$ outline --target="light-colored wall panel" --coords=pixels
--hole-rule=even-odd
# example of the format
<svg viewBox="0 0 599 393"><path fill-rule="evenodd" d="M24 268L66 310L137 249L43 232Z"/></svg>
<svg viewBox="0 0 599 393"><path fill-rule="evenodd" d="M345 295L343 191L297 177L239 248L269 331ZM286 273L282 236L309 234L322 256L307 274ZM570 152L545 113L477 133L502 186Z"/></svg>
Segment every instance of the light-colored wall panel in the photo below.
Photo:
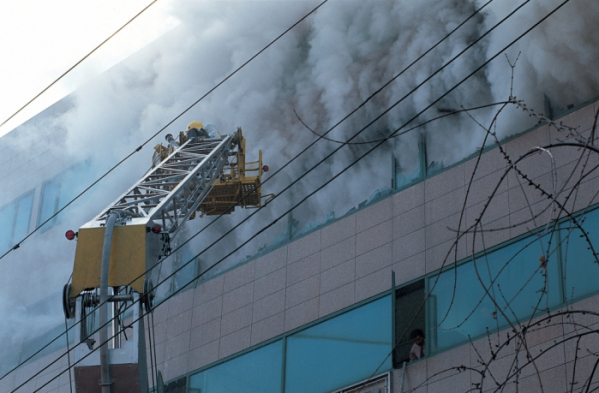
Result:
<svg viewBox="0 0 599 393"><path fill-rule="evenodd" d="M290 308L287 308L285 312L285 332L309 323L315 320L319 317L319 298L316 297Z"/></svg>
<svg viewBox="0 0 599 393"><path fill-rule="evenodd" d="M392 218L393 212L393 204L391 198L387 198L375 204L367 207L355 214L356 215L357 233L363 232L363 231L378 225Z"/></svg>
<svg viewBox="0 0 599 393"><path fill-rule="evenodd" d="M200 283L194 287L194 304L195 306L213 299L219 296L222 296L224 292L224 277L221 275L209 280L205 282Z"/></svg>
<svg viewBox="0 0 599 393"><path fill-rule="evenodd" d="M339 264L355 258L356 252L356 237L353 236L322 250L320 254L321 268L323 272Z"/></svg>
<svg viewBox="0 0 599 393"><path fill-rule="evenodd" d="M314 253L307 257L295 262L290 263L287 267L287 286L291 286L304 280L319 274L321 270L320 261L321 253Z"/></svg>
<svg viewBox="0 0 599 393"><path fill-rule="evenodd" d="M291 263L299 260L320 251L321 247L320 242L321 232L318 230L301 238L296 241L289 244L288 247L288 261Z"/></svg>
<svg viewBox="0 0 599 393"><path fill-rule="evenodd" d="M254 273L254 269L255 265L254 260L244 264L231 270L224 274L224 292L229 292L233 290L241 287L249 283L253 282L255 277Z"/></svg>
<svg viewBox="0 0 599 393"><path fill-rule="evenodd" d="M192 329L190 333L190 338L189 349L192 350L203 346L211 342L216 341L220 338L221 332L221 321L219 317Z"/></svg>
<svg viewBox="0 0 599 393"><path fill-rule="evenodd" d="M353 259L336 266L321 273L320 294L324 294L349 283L353 283L356 276L356 267L355 260Z"/></svg>
<svg viewBox="0 0 599 393"><path fill-rule="evenodd" d="M237 309L227 314L223 314L221 321L221 327L220 331L222 336L228 335L243 328L250 326L252 322L253 302L243 307Z"/></svg>
<svg viewBox="0 0 599 393"><path fill-rule="evenodd" d="M283 246L255 260L255 277L258 278L263 277L268 274L280 269L286 266L287 262L287 252L288 248L287 246Z"/></svg>
<svg viewBox="0 0 599 393"><path fill-rule="evenodd" d="M270 339L284 333L285 329L285 313L278 313L260 321L253 324L252 326L251 341L251 345L255 345Z"/></svg>
<svg viewBox="0 0 599 393"><path fill-rule="evenodd" d="M251 342L251 326L236 331L230 334L225 336L221 336L220 340L219 349L219 358L221 359L228 356L241 351L249 347Z"/></svg>
<svg viewBox="0 0 599 393"><path fill-rule="evenodd" d="M353 236L356 234L356 216L357 215L353 214L325 227L320 230L321 234L321 245L323 249L337 244L343 240Z"/></svg>
<svg viewBox="0 0 599 393"><path fill-rule="evenodd" d="M396 285L400 285L402 284L424 276L425 274L425 251L407 258L393 264L393 270L395 273L396 281Z"/></svg>
<svg viewBox="0 0 599 393"><path fill-rule="evenodd" d="M389 266L392 264L393 254L393 250L392 243L387 243L382 246L363 254L356 258L355 272L356 270L355 279L363 277Z"/></svg>
<svg viewBox="0 0 599 393"><path fill-rule="evenodd" d="M393 241L393 259L397 261L405 259L417 254L424 252L426 248L425 236L426 234L425 229L421 229L401 238L397 239Z"/></svg>
<svg viewBox="0 0 599 393"><path fill-rule="evenodd" d="M254 286L253 281L247 284L230 292L225 293L223 296L223 304L222 313L225 314L231 312L244 306L251 303L253 299L253 292Z"/></svg>
<svg viewBox="0 0 599 393"><path fill-rule="evenodd" d="M424 228L425 222L424 205L421 205L414 208L396 216L393 219L393 238L394 240L408 235L413 232L418 230Z"/></svg>
<svg viewBox="0 0 599 393"><path fill-rule="evenodd" d="M313 298L318 297L320 290L320 276L313 276L309 278L291 286L287 287L286 294L286 308L291 308L297 305Z"/></svg>
<svg viewBox="0 0 599 393"><path fill-rule="evenodd" d="M284 289L269 295L254 302L253 317L253 322L256 323L270 317L275 314L283 313L285 309L285 291Z"/></svg>
<svg viewBox="0 0 599 393"><path fill-rule="evenodd" d="M355 302L358 302L367 299L391 288L392 278L392 268L389 266L367 276L360 278L355 281Z"/></svg>
<svg viewBox="0 0 599 393"><path fill-rule="evenodd" d="M223 302L223 298L222 296L201 304L193 309L192 314L192 326L198 326L213 320L221 317L222 313Z"/></svg>
<svg viewBox="0 0 599 393"><path fill-rule="evenodd" d="M354 300L355 285L353 281L345 285L337 288L324 294L320 297L319 308L319 317L323 317L332 313L340 310L353 304L355 299Z"/></svg>
<svg viewBox="0 0 599 393"><path fill-rule="evenodd" d="M258 301L263 298L274 293L285 289L286 283L286 279L287 273L286 268L283 268L273 272L257 278L254 283L254 302Z"/></svg>
<svg viewBox="0 0 599 393"><path fill-rule="evenodd" d="M364 231L358 234L356 240L356 257L392 241L392 220L387 220L387 221Z"/></svg>
<svg viewBox="0 0 599 393"><path fill-rule="evenodd" d="M397 216L403 213L413 209L418 206L423 205L425 201L424 194L424 182L420 182L408 188L397 193L391 197L393 204L393 216Z"/></svg>

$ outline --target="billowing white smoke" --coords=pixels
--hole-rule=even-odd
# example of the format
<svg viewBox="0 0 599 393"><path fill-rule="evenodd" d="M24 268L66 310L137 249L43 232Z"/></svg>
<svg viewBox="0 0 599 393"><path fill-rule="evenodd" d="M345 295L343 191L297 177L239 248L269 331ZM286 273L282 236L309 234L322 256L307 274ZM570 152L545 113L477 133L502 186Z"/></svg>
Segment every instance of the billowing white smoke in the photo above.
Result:
<svg viewBox="0 0 599 393"><path fill-rule="evenodd" d="M294 111L312 128L322 134L482 5L482 1L401 0L353 1L330 1L177 121L118 170L70 218L82 225L135 182L150 164L151 147L162 141L165 133L182 131L192 119L215 124L225 135L242 126L248 143L250 160L262 148L266 163L275 171L316 138L297 120ZM315 1L197 2L172 1L172 13L183 22L181 26L73 95L73 107L54 121L68 132L62 152L95 163L97 174L124 157L316 5ZM593 31L599 20L599 4L593 0L580 0L566 5L506 53L513 62L522 51L515 70L514 95L542 113L546 94L555 108L579 104L598 95L599 78L593 67L599 59L598 38ZM394 148L402 168L413 168L419 131L426 133L429 159L449 165L470 154L481 145L485 133L467 115L454 115L400 138L396 144L386 143L300 207L293 218L301 217L302 224L322 218L332 210L339 216L380 188L391 184L391 152ZM560 3L555 0L536 0L526 5L513 17L360 135L357 142L384 138L432 102ZM328 136L345 141L443 65L520 4L516 1L495 1ZM355 160L373 145L344 147L245 226L203 260L209 265ZM443 109L457 109L506 100L510 93L510 67L502 55L410 125L439 116ZM339 145L322 140L264 186L263 193L279 192ZM246 215L236 213L208 229L192 247L196 252ZM500 119L499 135L503 137L523 130L531 124L514 110ZM251 254L285 230L286 220L235 257ZM472 113L482 124L487 124L494 110ZM190 222L189 234L210 221L205 219ZM47 283L47 288L60 288L68 276ZM56 249L57 259L72 261L72 250L63 255Z"/></svg>

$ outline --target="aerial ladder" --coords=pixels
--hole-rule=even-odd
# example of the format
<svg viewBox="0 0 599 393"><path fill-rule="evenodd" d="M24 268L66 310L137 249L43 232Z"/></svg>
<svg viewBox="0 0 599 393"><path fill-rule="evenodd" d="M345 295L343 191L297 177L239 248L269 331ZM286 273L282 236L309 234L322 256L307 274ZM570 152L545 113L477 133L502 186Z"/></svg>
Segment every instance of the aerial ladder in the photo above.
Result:
<svg viewBox="0 0 599 393"><path fill-rule="evenodd" d="M151 169L136 183L92 220L80 227L78 232L68 231L66 237L77 241L72 279L63 289L63 308L66 317L76 321L76 342L83 344L75 347L75 379L77 392L93 393L148 392L148 383L143 312L150 312L154 304L156 274L151 273L161 260L170 254L172 242L188 220L197 216L229 214L238 206L244 208L261 208L261 177L268 167L262 165L262 154L260 150L258 162L245 162L246 147L241 127L231 135L220 135L213 125L193 121L185 132L179 134L178 141L170 134L166 136L168 146L156 145ZM123 307L127 307L133 312L123 313Z"/></svg>

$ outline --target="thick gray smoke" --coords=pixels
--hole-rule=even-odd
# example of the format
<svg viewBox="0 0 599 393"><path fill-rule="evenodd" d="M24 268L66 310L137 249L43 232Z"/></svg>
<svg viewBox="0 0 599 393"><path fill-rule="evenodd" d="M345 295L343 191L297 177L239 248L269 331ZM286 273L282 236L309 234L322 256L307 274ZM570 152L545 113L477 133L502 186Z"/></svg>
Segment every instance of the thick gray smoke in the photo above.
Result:
<svg viewBox="0 0 599 393"><path fill-rule="evenodd" d="M239 126L243 127L251 160L262 149L265 161L274 172L317 138L298 121L294 111L315 131L323 133L481 6L483 1L400 0L350 1L331 0L178 120L119 169L70 213L69 220L77 226L86 222L135 182L150 165L151 147L163 140L164 134L185 129L192 119L215 124L222 133L229 134ZM87 160L93 168L87 182L124 157L315 6L315 1L192 2L172 1L171 13L182 21L182 25L71 96L71 108L52 120L52 126L64 129L66 141L56 148L73 162ZM598 95L599 77L593 67L599 61L598 38L594 31L599 19L599 5L595 0L581 0L569 3L505 53L513 62L521 51L514 73L514 95L542 113L548 102L557 111L570 105L578 105ZM473 153L482 143L485 133L467 115L454 115L383 145L293 212L301 227L334 211L338 217L378 189L391 186L391 151L396 153L400 167L409 174L415 167L419 134L426 134L428 160L449 165ZM514 16L361 134L356 141L367 141L388 136L559 4L558 0L536 0L526 5ZM375 97L371 102L328 135L334 139L346 140L516 8L520 1L494 1L441 45ZM343 148L228 239L201 259L208 266L363 154L371 144ZM410 125L439 116L442 112L505 100L510 96L510 67L503 54ZM263 193L279 192L339 145L322 140L264 186ZM32 300L43 298L43 292L58 290L68 278L74 250L50 246L60 269L35 265L27 274L48 278ZM209 228L191 247L192 255L248 214L237 212ZM498 133L502 138L522 131L534 123L514 109L500 118ZM283 233L288 223L286 219L229 260L229 264L251 254ZM35 325L36 316L20 314L19 323L2 324L8 336L24 325ZM10 274L22 277L16 281L5 276L4 298L15 289L8 281L23 282L24 271L12 268ZM471 113L483 124L487 125L495 110ZM212 219L190 221L188 233L194 233ZM56 323L61 323L63 315L56 315Z"/></svg>

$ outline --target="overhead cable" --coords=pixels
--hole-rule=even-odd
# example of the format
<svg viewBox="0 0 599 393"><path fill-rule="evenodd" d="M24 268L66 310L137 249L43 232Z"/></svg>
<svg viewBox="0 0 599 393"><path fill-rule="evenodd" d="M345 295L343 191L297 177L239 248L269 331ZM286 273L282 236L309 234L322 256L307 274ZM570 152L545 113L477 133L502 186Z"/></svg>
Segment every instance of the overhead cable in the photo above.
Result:
<svg viewBox="0 0 599 393"><path fill-rule="evenodd" d="M334 176L312 192L306 196L296 204L269 224L264 227L259 231L235 249L215 263L203 272L196 276L194 279L199 279L214 267L223 261L273 225L297 207L338 177L381 145L385 141L381 141L375 146L359 157ZM570 0L566 0L502 49L463 79L408 121L394 131L391 136L399 132L406 126L427 110L438 102L482 69L498 56L513 45L552 15ZM204 252L205 250L196 255L185 264L180 267L159 283L157 286L163 283L194 260ZM185 287L175 291L163 300L166 301L181 292ZM17 388L18 389L26 383L35 378L36 374ZM350 139L357 137L364 129L364 127ZM339 148L323 159L324 161L338 150ZM51 364L38 372L39 374L52 365ZM48 382L49 383L67 370L65 370Z"/></svg>
<svg viewBox="0 0 599 393"><path fill-rule="evenodd" d="M176 271L179 271L190 263L197 257L207 250L253 216L259 211L256 210L242 221L218 239L215 242L205 249L199 254L182 266ZM274 177L278 173L302 154L317 142L315 141L308 146L273 174L270 178L265 180L262 184L264 184ZM325 135L344 121L361 107L376 94L383 89L379 89L369 97L368 97L366 101L351 112L324 134ZM220 218L220 217L228 212L232 207L231 208L211 222L205 227L188 239L176 249L172 252L175 252L186 244L192 239L201 233ZM294 184L298 182L304 176L323 162L342 147L342 146L335 150L312 168L282 191L279 195L280 195L287 190ZM394 104L391 108L395 106L421 86L424 82L411 91L407 93L404 97ZM464 21L466 21L471 19L475 14L479 12L493 0L491 0L477 10ZM449 33L433 46L434 47L438 46L442 41L446 39L455 32L455 29ZM393 80L405 72L408 68L413 66L417 61L414 61L392 79ZM361 129L354 137L365 130L372 123L382 116L382 115L374 120L368 125ZM507 19L512 14L510 14L491 29L492 30ZM435 72L431 77L435 75L448 65L447 64ZM149 269L143 274L146 274L158 265L158 264ZM455 56L450 62L463 54L463 52ZM477 41L473 42L469 47L470 47L484 37L480 37ZM0 380L6 376L7 374L0 378ZM390 83L387 83L383 86L386 86ZM388 112L389 108L383 114ZM9 373L15 370L13 368ZM418 59L422 59L421 55ZM459 25L464 25L464 22ZM170 277L177 272L174 272ZM431 52L429 50L425 53ZM28 360L27 358L23 363ZM15 369L20 366L19 364Z"/></svg>
<svg viewBox="0 0 599 393"><path fill-rule="evenodd" d="M309 16L330 0L323 0L322 2L305 15L245 62L197 100L150 137L138 147L121 160L80 193L38 226L31 232L3 254L0 256L0 260L13 251L19 248L22 242L26 240L35 233L42 227L53 219L113 171L132 156L139 151L154 138L205 98L228 80L271 46Z"/></svg>

